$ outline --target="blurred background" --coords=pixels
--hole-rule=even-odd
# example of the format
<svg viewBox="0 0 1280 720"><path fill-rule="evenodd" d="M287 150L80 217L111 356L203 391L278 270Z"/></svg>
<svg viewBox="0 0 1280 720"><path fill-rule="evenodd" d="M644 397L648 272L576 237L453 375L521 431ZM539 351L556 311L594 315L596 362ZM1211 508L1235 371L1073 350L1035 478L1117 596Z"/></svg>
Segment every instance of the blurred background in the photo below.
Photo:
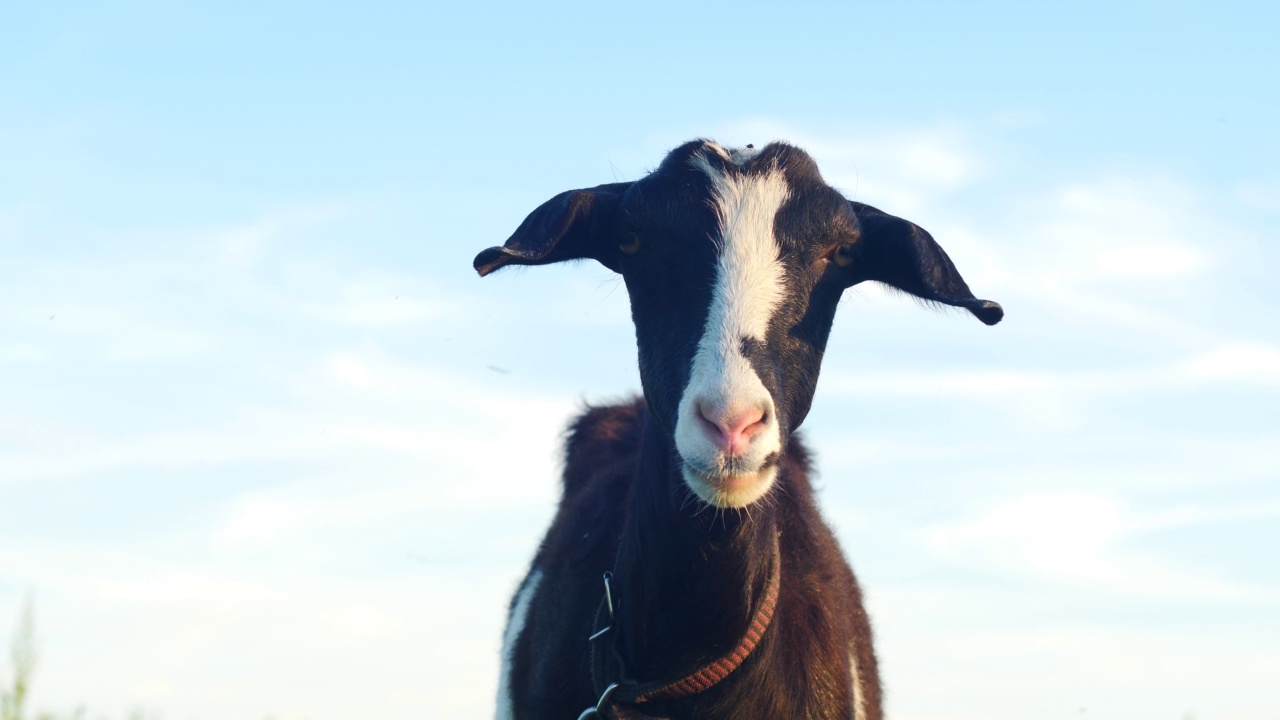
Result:
<svg viewBox="0 0 1280 720"><path fill-rule="evenodd" d="M470 269L475 252L503 241L531 209L562 190L643 176L680 142L703 136L734 146L784 139L806 148L845 195L919 222L946 248L978 296L1002 302L1008 318L995 328L864 285L843 301L806 434L817 455L821 502L868 594L890 715L899 720L1280 719L1280 305L1274 287L1280 260L1280 48L1276 5L1232 2L941 3L888 3L9 3L0 8L0 640L22 641L22 608L34 607L35 668L26 713L184 720L490 716L506 605L553 511L561 429L582 404L626 397L639 389L625 288L594 263L503 272L481 282ZM8 652L0 660L0 687L9 691L18 668Z"/></svg>

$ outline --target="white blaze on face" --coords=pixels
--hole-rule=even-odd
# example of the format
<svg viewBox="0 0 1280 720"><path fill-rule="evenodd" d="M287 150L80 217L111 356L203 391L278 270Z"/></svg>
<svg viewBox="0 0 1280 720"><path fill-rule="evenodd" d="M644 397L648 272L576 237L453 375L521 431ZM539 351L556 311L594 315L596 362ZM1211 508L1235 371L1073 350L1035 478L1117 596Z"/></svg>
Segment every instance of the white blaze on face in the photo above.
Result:
<svg viewBox="0 0 1280 720"><path fill-rule="evenodd" d="M684 461L683 475L688 486L704 501L722 507L745 507L766 494L776 476L776 466L764 467L765 460L781 450L781 440L774 400L742 352L742 339L764 340L769 325L784 297L784 275L774 230L777 213L790 194L784 176L777 169L761 174L722 173L700 153L691 161L710 178L721 233L717 272L706 324L695 355L690 379L680 401L675 436L677 450ZM754 408L763 413L763 428L752 437L743 453L730 457L718 445L699 414L708 411L712 416L731 417Z"/></svg>

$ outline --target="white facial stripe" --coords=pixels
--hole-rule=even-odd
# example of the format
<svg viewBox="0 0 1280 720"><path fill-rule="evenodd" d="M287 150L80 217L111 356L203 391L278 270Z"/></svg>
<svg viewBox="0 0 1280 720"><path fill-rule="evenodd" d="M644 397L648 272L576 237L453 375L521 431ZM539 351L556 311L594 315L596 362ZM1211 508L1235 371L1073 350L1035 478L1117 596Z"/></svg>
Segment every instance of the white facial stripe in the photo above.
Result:
<svg viewBox="0 0 1280 720"><path fill-rule="evenodd" d="M516 643L526 623L530 605L542 578L542 572L534 568L518 592L504 633L495 720L511 720L514 716L511 694L511 676Z"/></svg>
<svg viewBox="0 0 1280 720"><path fill-rule="evenodd" d="M721 231L721 252L716 283L702 343L731 343L736 352L741 337L763 339L768 326L783 296L783 275L774 228L777 213L789 197L789 188L781 172L775 171L758 176L724 175L699 153L693 163L710 177Z"/></svg>
<svg viewBox="0 0 1280 720"><path fill-rule="evenodd" d="M784 295L784 275L774 230L777 213L790 194L783 174L777 170L758 175L724 174L699 153L691 162L709 177L720 230L718 266L706 323L695 354L690 379L681 399L676 430L676 446L686 464L685 480L701 499L721 506L742 507L758 499L768 490L777 474L774 468L763 468L766 459L782 448L773 399L742 351L741 343L744 338L763 340ZM764 427L739 456L729 459L709 436L700 417L699 404L717 416L729 417L751 408L762 411ZM712 476L755 476L750 482L719 483L691 471L690 467Z"/></svg>

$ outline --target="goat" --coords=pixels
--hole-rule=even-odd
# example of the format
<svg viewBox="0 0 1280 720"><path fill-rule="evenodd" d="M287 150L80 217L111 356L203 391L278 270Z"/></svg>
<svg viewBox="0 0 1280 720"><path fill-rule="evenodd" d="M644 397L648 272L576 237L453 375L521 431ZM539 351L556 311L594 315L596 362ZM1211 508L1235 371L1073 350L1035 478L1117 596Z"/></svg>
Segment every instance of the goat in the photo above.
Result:
<svg viewBox="0 0 1280 720"><path fill-rule="evenodd" d="M843 290L866 280L879 281L927 301L965 308L988 326L1004 317L1000 304L975 298L947 255L921 227L845 197L824 182L809 154L785 143L729 150L710 140L695 140L672 150L657 169L641 179L564 192L535 209L502 247L486 248L473 262L481 277L507 265L536 265L590 258L621 274L628 291L636 333L643 400L589 409L573 423L567 436L562 497L553 521L509 607L499 684L497 718L743 718L880 720L881 692L870 627L855 577L817 508L808 478L809 454L794 433L810 408L831 324Z"/></svg>

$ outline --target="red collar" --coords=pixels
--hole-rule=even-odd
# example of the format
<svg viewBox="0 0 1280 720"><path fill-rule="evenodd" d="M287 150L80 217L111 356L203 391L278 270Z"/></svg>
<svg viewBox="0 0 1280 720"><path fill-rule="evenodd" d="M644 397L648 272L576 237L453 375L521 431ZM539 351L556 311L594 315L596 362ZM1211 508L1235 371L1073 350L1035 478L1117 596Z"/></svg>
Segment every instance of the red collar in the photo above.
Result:
<svg viewBox="0 0 1280 720"><path fill-rule="evenodd" d="M595 622L596 630L590 638L592 680L595 690L601 696L596 705L583 711L578 720L601 718L608 720L658 720L653 716L645 713L637 706L645 702L686 698L705 691L722 681L740 667L762 639L772 620L779 595L781 558L776 534L774 540L773 565L766 589L742 638L731 651L674 680L655 682L639 682L626 678L622 661L614 642L616 634L612 629L615 622L612 594L612 573L604 573L605 592Z"/></svg>

